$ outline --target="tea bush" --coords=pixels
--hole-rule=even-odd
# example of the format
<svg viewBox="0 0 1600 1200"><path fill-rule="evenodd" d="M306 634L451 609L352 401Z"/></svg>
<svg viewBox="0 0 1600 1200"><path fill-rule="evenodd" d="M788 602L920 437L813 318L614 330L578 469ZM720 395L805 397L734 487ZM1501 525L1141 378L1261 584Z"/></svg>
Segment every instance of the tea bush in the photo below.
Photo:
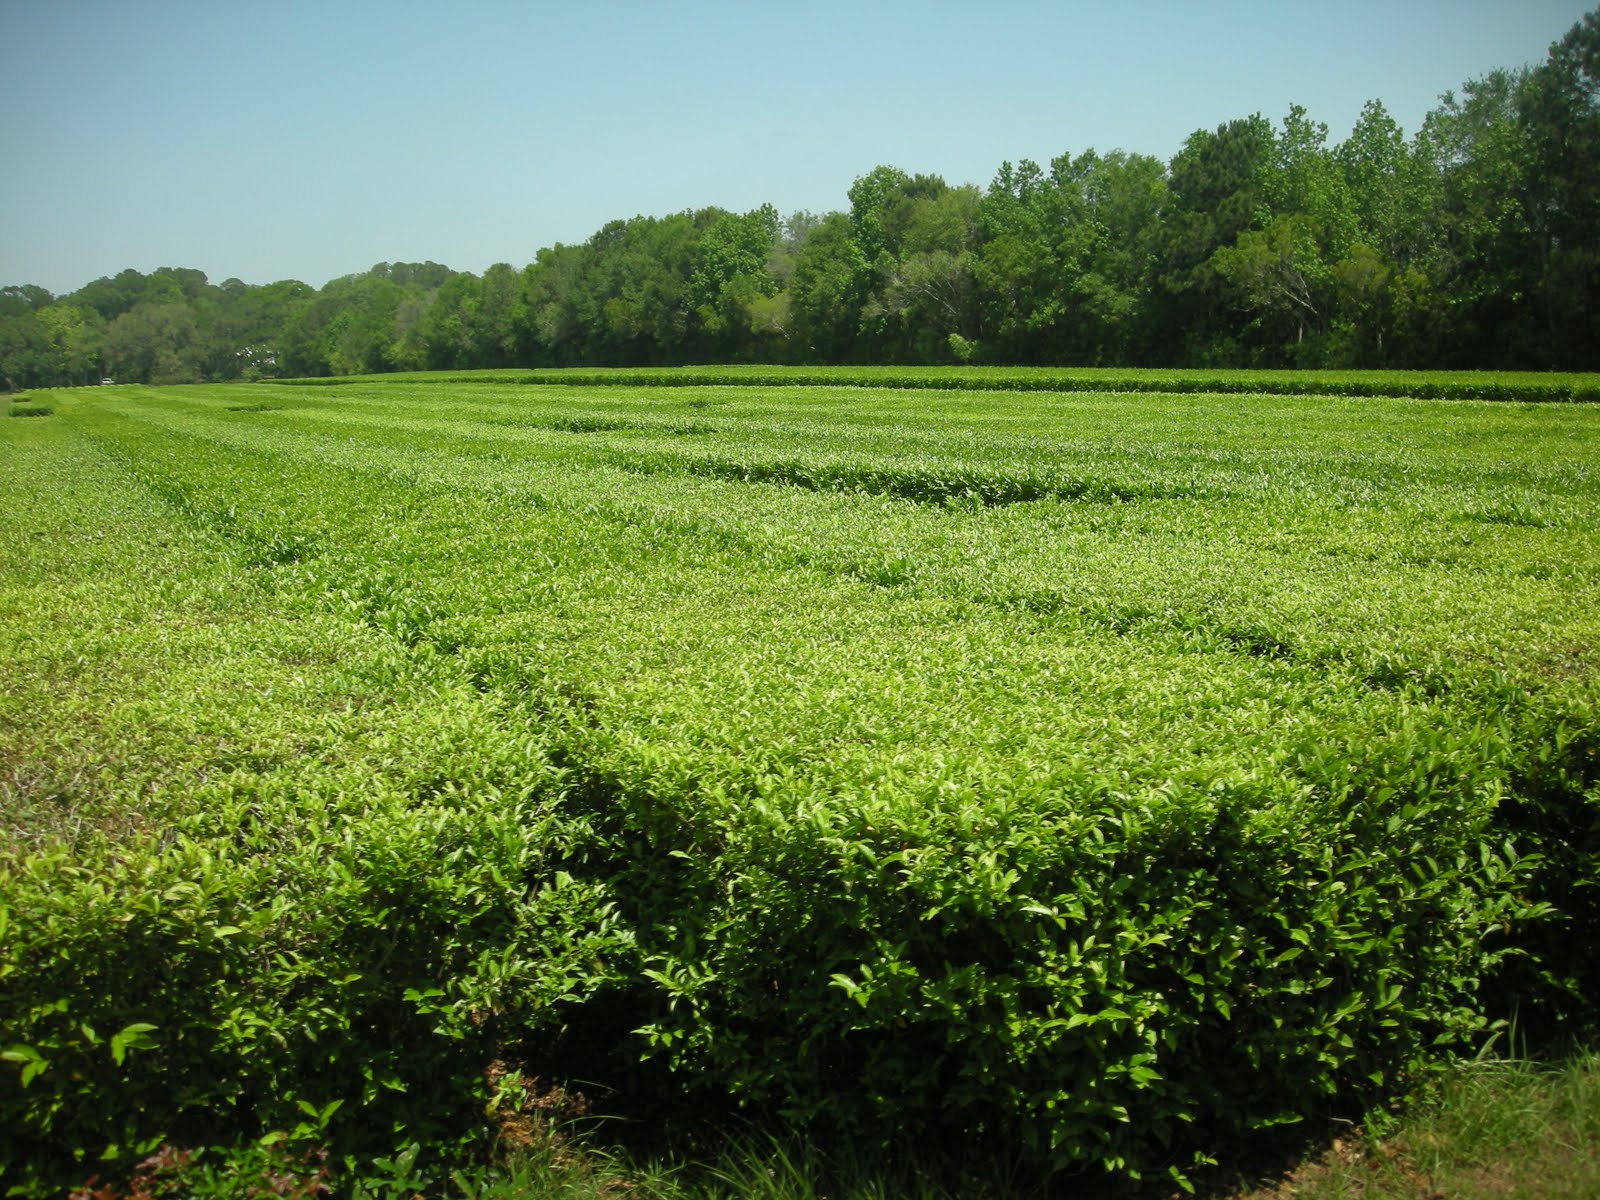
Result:
<svg viewBox="0 0 1600 1200"><path fill-rule="evenodd" d="M710 365L695 367L627 368L577 368L385 374L365 377L342 376L286 381L295 386L342 386L359 383L477 383L620 387L642 386L867 387L910 389L1092 393L1315 395L1535 402L1600 400L1600 383L1591 375L1547 372L1348 370L1141 369L938 366L928 367L818 367Z"/></svg>
<svg viewBox="0 0 1600 1200"><path fill-rule="evenodd" d="M348 1190L381 1160L434 1187L463 1155L484 1153L533 1078L582 1081L603 1105L721 1128L733 1110L857 1146L1017 1147L1036 1171L1178 1178L1298 1120L1394 1092L1426 1057L1476 1040L1513 1010L1569 1032L1593 1015L1599 780L1595 709L1598 420L1584 407L1196 395L1056 396L753 387L568 389L464 383L392 386L109 389L61 405L61 420L5 426L7 522L0 526L0 643L11 669L1 708L0 1001L0 1158L22 1196L126 1173L158 1144L327 1152L331 1183Z"/></svg>

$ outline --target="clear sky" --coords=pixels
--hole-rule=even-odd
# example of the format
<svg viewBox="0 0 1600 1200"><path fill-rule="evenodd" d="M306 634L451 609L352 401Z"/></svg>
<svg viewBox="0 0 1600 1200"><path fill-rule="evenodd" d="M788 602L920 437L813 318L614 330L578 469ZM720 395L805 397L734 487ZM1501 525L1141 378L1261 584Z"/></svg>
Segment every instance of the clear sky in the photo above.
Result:
<svg viewBox="0 0 1600 1200"><path fill-rule="evenodd" d="M742 211L769 201L781 211L842 209L851 180L881 163L984 186L1002 161L1117 148L1170 158L1191 131L1257 112L1276 122L1297 102L1341 141L1367 99L1381 98L1409 135L1443 92L1495 68L1536 63L1595 0L1215 0L982 0L741 2L358 2L354 0L0 0L0 284L37 283L59 294L126 267L186 266L255 283L294 277L316 285L381 261L433 260L475 272L498 260L523 266L542 245L584 240L609 219L715 205Z"/></svg>

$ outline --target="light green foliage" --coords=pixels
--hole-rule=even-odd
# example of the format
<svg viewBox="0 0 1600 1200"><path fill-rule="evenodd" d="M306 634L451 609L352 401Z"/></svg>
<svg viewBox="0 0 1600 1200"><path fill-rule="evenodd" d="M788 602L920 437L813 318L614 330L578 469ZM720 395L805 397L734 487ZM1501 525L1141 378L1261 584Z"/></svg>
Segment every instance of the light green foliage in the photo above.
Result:
<svg viewBox="0 0 1600 1200"><path fill-rule="evenodd" d="M3 423L7 520L0 525L1 801L10 843L0 864L0 1018L17 1087L0 1091L0 1148L31 1190L126 1166L156 1143L327 1146L341 1171L429 1147L407 1170L435 1180L498 1104L491 1061L615 1087L646 1108L740 1107L829 1140L888 1146L913 1127L933 1142L1013 1146L1029 1167L1166 1179L1314 1109L1392 1090L1433 1046L1474 1038L1515 999L1556 1014L1562 986L1591 977L1593 825L1600 411L1588 406L1218 394L1190 375L1190 394L928 390L938 376L903 374L919 389L743 386L760 374L713 371L666 388L453 382L100 390L60 400L56 420ZM1005 375L946 373L963 388Z"/></svg>
<svg viewBox="0 0 1600 1200"><path fill-rule="evenodd" d="M710 222L700 239L697 261L690 283L695 303L724 319L730 304L772 294L776 283L768 273L767 263L779 230L779 217L769 204L741 216L724 212Z"/></svg>

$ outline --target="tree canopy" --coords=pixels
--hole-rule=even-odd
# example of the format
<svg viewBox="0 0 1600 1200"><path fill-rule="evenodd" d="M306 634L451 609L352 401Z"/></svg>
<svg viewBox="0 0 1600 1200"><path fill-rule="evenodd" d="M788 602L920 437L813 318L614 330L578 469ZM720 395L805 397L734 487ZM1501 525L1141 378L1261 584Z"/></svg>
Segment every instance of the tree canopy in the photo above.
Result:
<svg viewBox="0 0 1600 1200"><path fill-rule="evenodd" d="M104 375L151 383L474 367L672 364L723 361L1370 367L1600 368L1600 14L1589 12L1534 67L1494 71L1447 94L1409 138L1376 99L1340 144L1299 105L1275 124L1257 113L1193 132L1170 162L1127 151L1064 153L1047 164L1003 162L985 189L879 164L849 184L844 211L781 217L770 203L744 213L715 208L611 221L582 244L545 247L522 269L502 262L475 276L434 263L382 263L314 289L299 281L213 284L195 268L127 269L60 297L32 284L0 288L0 383L12 388L88 383Z"/></svg>

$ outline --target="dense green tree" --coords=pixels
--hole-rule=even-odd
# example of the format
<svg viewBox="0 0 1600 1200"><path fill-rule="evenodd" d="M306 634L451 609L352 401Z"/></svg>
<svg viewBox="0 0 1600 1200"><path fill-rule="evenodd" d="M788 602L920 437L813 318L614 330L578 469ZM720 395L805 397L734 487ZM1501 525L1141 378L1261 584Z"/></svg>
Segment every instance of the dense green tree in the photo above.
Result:
<svg viewBox="0 0 1600 1200"><path fill-rule="evenodd" d="M1117 151L1104 156L1092 151L1056 157L1047 172L1034 163L1004 164L983 200L980 220L983 238L976 269L988 356L996 361L1089 364L1138 359L1151 336L1149 294L1160 258L1160 219L1167 202L1165 171L1156 159Z"/></svg>
<svg viewBox="0 0 1600 1200"><path fill-rule="evenodd" d="M797 359L808 362L848 362L857 359L860 315L870 287L871 274L856 237L852 219L841 213L828 214L813 228L795 256L790 288L790 328Z"/></svg>
<svg viewBox="0 0 1600 1200"><path fill-rule="evenodd" d="M1164 231L1160 284L1161 322L1174 336L1167 339L1168 355L1181 362L1237 362L1249 355L1228 312L1222 287L1211 260L1217 249L1232 245L1242 232L1262 228L1271 217L1267 181L1277 155L1276 139L1269 123L1258 114L1224 123L1213 132L1200 130L1191 135L1169 165L1170 205Z"/></svg>
<svg viewBox="0 0 1600 1200"><path fill-rule="evenodd" d="M1441 201L1435 217L1441 232L1430 270L1434 283L1452 296L1454 318L1447 332L1446 356L1458 366L1510 366L1518 357L1507 352L1511 345L1526 345L1537 321L1531 299L1542 251L1532 208L1536 183L1518 113L1519 94L1528 87L1528 71L1496 71L1444 96L1441 106L1428 115L1418 141L1440 179Z"/></svg>
<svg viewBox="0 0 1600 1200"><path fill-rule="evenodd" d="M389 281L404 289L431 292L439 287L455 273L448 267L430 260L422 263L382 262L374 265L366 274L370 277Z"/></svg>
<svg viewBox="0 0 1600 1200"><path fill-rule="evenodd" d="M110 321L131 309L142 297L145 281L141 273L127 268L114 277L102 277L93 281L69 296L67 300L93 309L105 320Z"/></svg>
<svg viewBox="0 0 1600 1200"><path fill-rule="evenodd" d="M895 167L880 165L854 181L848 191L852 236L862 260L871 268L876 269L882 256L891 252L888 212L893 203L911 181L905 172Z"/></svg>
<svg viewBox="0 0 1600 1200"><path fill-rule="evenodd" d="M254 287L229 279L219 289L221 296L207 330L212 351L209 377L217 379L251 379L282 374L286 332L315 300L316 290L299 280L285 280Z"/></svg>
<svg viewBox="0 0 1600 1200"><path fill-rule="evenodd" d="M99 354L104 325L92 310L46 303L35 310L27 310L0 317L0 380L8 389L45 386L81 385L99 378Z"/></svg>
<svg viewBox="0 0 1600 1200"><path fill-rule="evenodd" d="M479 284L479 299L473 317L472 340L476 350L476 365L482 367L504 367L516 365L527 352L528 313L520 273L507 263L497 263L487 268Z"/></svg>
<svg viewBox="0 0 1600 1200"><path fill-rule="evenodd" d="M543 248L524 270L496 263L478 279L433 262L384 262L315 290L293 280L256 288L233 278L215 286L196 268L127 269L60 298L32 284L0 288L0 371L12 387L85 382L104 367L132 380L226 379L410 369L757 360L1105 364L1600 367L1600 15L1591 12L1551 48L1545 63L1468 80L1409 139L1379 101L1369 102L1345 142L1330 145L1327 128L1296 105L1276 127L1257 114L1194 132L1170 162L1118 151L1003 164L986 191L881 164L850 183L845 211L779 218L769 204L741 214L715 208L609 222L582 244Z"/></svg>
<svg viewBox="0 0 1600 1200"><path fill-rule="evenodd" d="M63 382L54 378L51 373L55 355L49 332L34 312L26 311L0 318L0 381L8 391Z"/></svg>
<svg viewBox="0 0 1600 1200"><path fill-rule="evenodd" d="M1144 358L1152 338L1149 298L1160 260L1161 221L1169 199L1165 168L1156 158L1117 151L1102 156L1091 150L1070 161L1064 157L1051 164L1056 185L1071 195L1078 223L1070 243L1075 270L1071 286L1075 323L1080 332L1072 347L1073 360L1084 364L1109 364Z"/></svg>
<svg viewBox="0 0 1600 1200"><path fill-rule="evenodd" d="M36 285L11 285L0 289L0 318L18 316L41 309L55 301L50 291Z"/></svg>
<svg viewBox="0 0 1600 1200"><path fill-rule="evenodd" d="M1264 229L1243 231L1231 246L1219 248L1210 261L1212 268L1230 287L1230 293L1251 319L1244 329L1251 340L1269 351L1268 364L1277 365L1294 360L1281 357L1278 351L1303 343L1309 330L1314 336L1327 332L1329 316L1328 295L1333 275L1325 259L1315 220L1303 213L1273 217Z"/></svg>
<svg viewBox="0 0 1600 1200"><path fill-rule="evenodd" d="M161 302L179 299L193 303L208 297L219 290L210 285L206 273L195 268L161 267L149 277L147 289L143 299ZM172 294L175 287L177 295Z"/></svg>
<svg viewBox="0 0 1600 1200"><path fill-rule="evenodd" d="M1327 258L1341 258L1360 233L1357 212L1343 165L1336 151L1327 145L1327 124L1311 120L1303 107L1295 104L1283 120L1275 138L1273 158L1264 176L1265 200L1273 216L1293 215L1309 219L1320 249Z"/></svg>
<svg viewBox="0 0 1600 1200"><path fill-rule="evenodd" d="M1349 137L1332 152L1341 173L1354 221L1353 239L1371 248L1389 263L1412 266L1428 253L1433 233L1429 219L1438 202L1437 174L1378 100L1367 102Z"/></svg>
<svg viewBox="0 0 1600 1200"><path fill-rule="evenodd" d="M434 291L421 322L421 330L427 368L434 369L467 368L478 366L476 336L481 290L478 278L469 274L458 274L449 278Z"/></svg>
<svg viewBox="0 0 1600 1200"><path fill-rule="evenodd" d="M744 358L754 347L754 321L759 313L772 311L759 303L773 296L780 288L771 270L772 253L780 235L780 220L772 205L764 205L743 215L722 213L711 220L699 238L693 270L689 282L689 294L708 347L718 358Z"/></svg>
<svg viewBox="0 0 1600 1200"><path fill-rule="evenodd" d="M722 210L708 209L661 218L638 217L609 224L590 242L591 253L579 285L577 315L589 361L613 362L622 365L670 364L686 361L701 351L699 318L694 305L691 281L702 231L723 216Z"/></svg>
<svg viewBox="0 0 1600 1200"><path fill-rule="evenodd" d="M121 381L157 384L189 383L202 381L204 348L194 310L183 301L142 301L110 323L101 350L107 369Z"/></svg>
<svg viewBox="0 0 1600 1200"><path fill-rule="evenodd" d="M422 293L408 293L396 307L388 356L396 371L422 371L429 367L426 328L431 306L432 297Z"/></svg>
<svg viewBox="0 0 1600 1200"><path fill-rule="evenodd" d="M937 175L908 177L888 198L881 223L883 242L873 274L872 289L863 310L864 328L875 344L878 357L890 360L930 362L949 356L953 347L968 347L979 335L976 271L981 194L973 186L949 187Z"/></svg>
<svg viewBox="0 0 1600 1200"><path fill-rule="evenodd" d="M53 351L50 373L53 380L76 386L97 381L100 376L99 361L105 325L93 310L59 303L38 309L36 317L48 336Z"/></svg>
<svg viewBox="0 0 1600 1200"><path fill-rule="evenodd" d="M1025 159L1017 165L1003 162L980 207L980 244L974 269L979 293L980 321L989 351L998 361L1019 363L1052 362L1066 329L1065 304L1060 285L1062 274L1059 240L1051 235L1057 220L1052 186L1037 163Z"/></svg>
<svg viewBox="0 0 1600 1200"><path fill-rule="evenodd" d="M1535 364L1600 367L1600 13L1590 12L1552 47L1547 62L1532 72L1520 96L1519 111L1533 165L1531 176L1537 185L1529 199L1529 220L1540 256L1536 296L1541 325Z"/></svg>
<svg viewBox="0 0 1600 1200"><path fill-rule="evenodd" d="M557 245L541 249L522 274L522 293L528 327L523 339L529 348L529 364L539 366L568 366L584 362L583 329L578 307L579 284L585 272L591 252L587 246Z"/></svg>
<svg viewBox="0 0 1600 1200"><path fill-rule="evenodd" d="M1351 224L1349 238L1329 264L1328 334L1322 359L1327 365L1372 367L1433 360L1440 310L1434 302L1437 293L1427 273L1438 263L1441 176L1421 141L1409 141L1380 101L1367 103L1348 138L1331 152L1342 178Z"/></svg>

